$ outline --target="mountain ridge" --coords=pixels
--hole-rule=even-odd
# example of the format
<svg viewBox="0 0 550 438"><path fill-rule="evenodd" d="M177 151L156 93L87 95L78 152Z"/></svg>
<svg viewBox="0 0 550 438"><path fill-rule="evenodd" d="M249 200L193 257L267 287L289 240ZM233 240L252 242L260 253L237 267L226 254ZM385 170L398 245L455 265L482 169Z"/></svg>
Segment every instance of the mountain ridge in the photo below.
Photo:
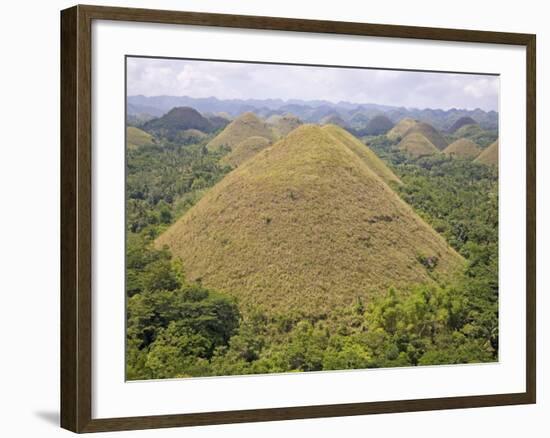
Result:
<svg viewBox="0 0 550 438"><path fill-rule="evenodd" d="M350 102L331 102L326 100L276 99L220 99L212 97L208 98L194 98L187 96L151 96L135 95L127 97L127 110L129 115L146 114L157 115L149 111L154 111L162 114L177 106L190 106L202 113L213 113L226 112L234 117L244 112L251 111L262 117L266 118L275 114L281 115L289 112L305 121L316 123L331 112L335 112L347 122L351 123L353 116L359 112L364 112L367 118L356 128L360 129L363 124L377 115L384 114L395 124L404 118L408 117L429 123L439 130L448 130L457 119L467 116L471 117L485 129L490 130L498 130L498 112L490 110L449 108L445 110L428 108L410 108L372 103Z"/></svg>

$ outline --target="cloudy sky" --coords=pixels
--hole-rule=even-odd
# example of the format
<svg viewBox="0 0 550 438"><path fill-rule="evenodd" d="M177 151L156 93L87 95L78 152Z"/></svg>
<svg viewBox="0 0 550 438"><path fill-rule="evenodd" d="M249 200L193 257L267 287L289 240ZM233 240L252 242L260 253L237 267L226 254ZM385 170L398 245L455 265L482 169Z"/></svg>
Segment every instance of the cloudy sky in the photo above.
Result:
<svg viewBox="0 0 550 438"><path fill-rule="evenodd" d="M302 99L307 100L322 99L334 102L345 101L356 103L375 103L396 106L449 109L453 107L471 109L498 110L499 78L494 76L481 75L336 68L256 64L229 62L195 61L137 58L127 58L127 94L151 96L162 95L202 97L214 96L220 99L239 98L259 98Z"/></svg>

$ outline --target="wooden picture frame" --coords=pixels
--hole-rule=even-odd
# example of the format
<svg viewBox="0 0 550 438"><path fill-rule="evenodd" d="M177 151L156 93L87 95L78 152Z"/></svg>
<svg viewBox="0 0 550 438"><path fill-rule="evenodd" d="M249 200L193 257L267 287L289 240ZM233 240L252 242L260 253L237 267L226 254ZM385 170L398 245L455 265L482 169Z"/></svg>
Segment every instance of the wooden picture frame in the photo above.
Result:
<svg viewBox="0 0 550 438"><path fill-rule="evenodd" d="M536 75L536 35L526 34L310 20L282 18L87 6L78 6L61 11L61 427L79 433L139 429L314 418L524 404L536 403L536 251L535 246L536 194ZM91 71L92 67L91 28L92 20L103 20L207 26L395 38L516 45L526 47L526 75L527 79L526 102L527 187L526 306L526 391L521 393L325 405L186 414L92 419L92 277L91 273L92 221L92 158L91 154L92 108Z"/></svg>

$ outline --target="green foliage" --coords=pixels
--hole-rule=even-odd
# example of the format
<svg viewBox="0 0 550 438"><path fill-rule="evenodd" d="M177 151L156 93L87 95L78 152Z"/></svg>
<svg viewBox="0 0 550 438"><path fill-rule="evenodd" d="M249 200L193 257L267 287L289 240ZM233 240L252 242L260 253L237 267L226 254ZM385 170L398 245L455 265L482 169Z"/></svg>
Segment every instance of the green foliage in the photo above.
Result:
<svg viewBox="0 0 550 438"><path fill-rule="evenodd" d="M404 184L398 187L398 191L406 202L413 206L453 247L466 256L464 245L470 241L482 245L496 244L498 240L498 178L495 170L486 166L468 161L438 155L420 159L413 163L403 163L395 167Z"/></svg>
<svg viewBox="0 0 550 438"><path fill-rule="evenodd" d="M173 377L177 375L194 375L207 364L217 348L228 345L239 324L240 316L237 306L233 299L200 286L185 283L179 268L164 251L157 251L145 245L140 249L144 257L140 262L128 266L128 270L136 279L141 288L138 292L128 290L127 321L128 359L128 375L130 379Z"/></svg>
<svg viewBox="0 0 550 438"><path fill-rule="evenodd" d="M127 229L134 234L147 229L155 236L167 225L171 223L199 199L203 190L214 185L230 170L230 166L223 166L218 163L224 151L210 152L202 143L193 146L173 144L164 140L162 145L144 146L138 149L127 150L127 172L126 185L127 201L126 205L127 213Z"/></svg>

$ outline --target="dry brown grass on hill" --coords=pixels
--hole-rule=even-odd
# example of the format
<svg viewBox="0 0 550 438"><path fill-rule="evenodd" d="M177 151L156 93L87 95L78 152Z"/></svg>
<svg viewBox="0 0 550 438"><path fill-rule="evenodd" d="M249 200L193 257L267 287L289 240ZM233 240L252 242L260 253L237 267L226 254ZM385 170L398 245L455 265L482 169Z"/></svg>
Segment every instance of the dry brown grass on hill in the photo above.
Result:
<svg viewBox="0 0 550 438"><path fill-rule="evenodd" d="M184 131L181 135L181 139L184 140L191 141L191 140L195 141L199 141L205 139L208 135L196 129L189 129Z"/></svg>
<svg viewBox="0 0 550 438"><path fill-rule="evenodd" d="M254 136L258 136L266 138L271 141L275 140L275 135L272 129L269 125L252 113L248 112L243 114L230 123L227 127L208 143L208 149L213 150L217 150L222 147L226 147L232 150L235 147L240 143L250 137Z"/></svg>
<svg viewBox="0 0 550 438"><path fill-rule="evenodd" d="M283 137L302 124L302 121L297 117L291 114L285 114L283 115L275 115L270 117L267 121L269 124L273 126L273 130L278 139L279 138Z"/></svg>
<svg viewBox="0 0 550 438"><path fill-rule="evenodd" d="M442 151L446 154L460 158L469 159L473 159L480 154L481 150L475 143L470 140L462 138L464 139L459 139L450 144L450 145Z"/></svg>
<svg viewBox="0 0 550 438"><path fill-rule="evenodd" d="M346 121L340 116L336 114L329 114L321 119L319 123L322 125L331 125L329 124L340 126L344 128L348 127L348 125Z"/></svg>
<svg viewBox="0 0 550 438"><path fill-rule="evenodd" d="M464 260L427 224L374 172L360 156L319 126L303 125L278 142L257 154L230 173L207 193L197 204L156 240L157 247L167 245L182 262L188 279L237 297L243 305L252 304L270 313L281 313L295 308L318 316L337 307L350 304L360 297L367 302L373 295L385 293L388 287L432 282L434 276L447 278L463 267Z"/></svg>
<svg viewBox="0 0 550 438"><path fill-rule="evenodd" d="M419 157L437 154L440 152L435 145L432 144L429 139L419 132L413 132L405 136L398 145L398 148L414 157Z"/></svg>
<svg viewBox="0 0 550 438"><path fill-rule="evenodd" d="M221 159L221 163L236 167L240 165L260 151L267 147L272 143L264 137L256 136L252 136L235 146L232 151Z"/></svg>
<svg viewBox="0 0 550 438"><path fill-rule="evenodd" d="M132 126L128 126L126 133L126 140L128 149L135 149L142 146L146 146L156 144L152 135L138 128Z"/></svg>
<svg viewBox="0 0 550 438"><path fill-rule="evenodd" d="M454 133L461 128L468 125L477 125L477 122L472 118L468 116L465 116L461 117L453 123L449 130L450 133Z"/></svg>
<svg viewBox="0 0 550 438"><path fill-rule="evenodd" d="M484 150L481 153L474 161L491 166L498 166L499 158L499 141L497 140Z"/></svg>
<svg viewBox="0 0 550 438"><path fill-rule="evenodd" d="M418 122L411 118L404 118L397 123L386 135L390 140L396 141L402 139L405 135L406 132Z"/></svg>
<svg viewBox="0 0 550 438"><path fill-rule="evenodd" d="M448 146L448 142L434 127L427 123L422 122L418 122L413 126L405 133L405 137L410 134L415 133L419 133L423 135L440 151L444 149Z"/></svg>
<svg viewBox="0 0 550 438"><path fill-rule="evenodd" d="M401 181L387 166L370 148L346 130L336 125L325 125L322 129L341 142L358 155L369 167L374 172L387 183L393 182L401 185Z"/></svg>

